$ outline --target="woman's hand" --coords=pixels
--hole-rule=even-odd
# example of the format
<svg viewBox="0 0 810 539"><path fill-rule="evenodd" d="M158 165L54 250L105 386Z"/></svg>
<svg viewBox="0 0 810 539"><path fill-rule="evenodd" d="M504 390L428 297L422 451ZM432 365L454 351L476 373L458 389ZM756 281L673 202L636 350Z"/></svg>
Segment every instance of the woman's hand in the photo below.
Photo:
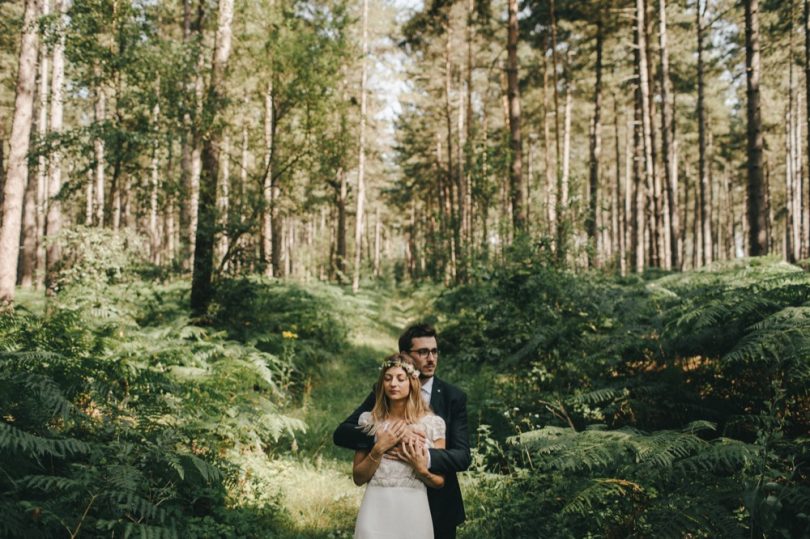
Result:
<svg viewBox="0 0 810 539"><path fill-rule="evenodd" d="M398 420L396 421L390 421L383 425L383 427L377 430L375 447L381 455L398 444L406 433L407 425L403 420Z"/></svg>

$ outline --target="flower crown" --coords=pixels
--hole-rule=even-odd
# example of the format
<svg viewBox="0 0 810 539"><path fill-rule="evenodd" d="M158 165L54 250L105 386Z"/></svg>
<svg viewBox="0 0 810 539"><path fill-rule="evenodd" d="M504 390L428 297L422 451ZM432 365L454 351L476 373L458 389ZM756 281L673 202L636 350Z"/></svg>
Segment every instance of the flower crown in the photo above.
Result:
<svg viewBox="0 0 810 539"><path fill-rule="evenodd" d="M393 360L385 360L380 367L380 370L383 371L393 367L401 367L410 377L418 379L421 374L419 370L415 368L411 364L403 362L397 358Z"/></svg>

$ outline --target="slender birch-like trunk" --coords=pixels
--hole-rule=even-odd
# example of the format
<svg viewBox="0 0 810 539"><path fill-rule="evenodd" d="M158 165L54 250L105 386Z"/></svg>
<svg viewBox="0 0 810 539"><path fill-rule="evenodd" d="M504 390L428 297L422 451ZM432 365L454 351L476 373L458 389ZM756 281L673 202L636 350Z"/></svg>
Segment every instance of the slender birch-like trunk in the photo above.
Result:
<svg viewBox="0 0 810 539"><path fill-rule="evenodd" d="M60 134L63 128L63 106L65 55L65 17L66 9L65 0L55 0L54 9L59 18L59 36L54 46L53 55L53 67L51 93L51 107L50 111L51 123L51 132L56 135ZM57 148L51 153L49 167L48 194L48 208L46 222L46 234L52 240L58 235L62 226L62 206L59 197L62 187L62 162L61 149ZM52 241L47 246L46 259L46 280L49 290L53 285L56 271L61 258L61 251L58 242Z"/></svg>
<svg viewBox="0 0 810 539"><path fill-rule="evenodd" d="M368 0L363 0L362 33L362 52L360 98L361 108L360 112L358 174L356 202L355 237L355 253L352 289L354 293L359 292L362 256L362 242L364 227L366 187L365 182L367 99L367 90L366 85L367 81L368 43Z"/></svg>
<svg viewBox="0 0 810 539"><path fill-rule="evenodd" d="M36 80L36 67L39 36L36 21L38 13L36 0L25 0L21 41L18 66L14 113L9 144L10 148L8 170L3 187L3 196L2 219L0 227L0 303L12 303L14 299L18 261L23 199L28 177L28 167L27 156L29 148L33 114L33 108Z"/></svg>
<svg viewBox="0 0 810 539"><path fill-rule="evenodd" d="M597 20L595 81L593 104L594 102L594 113L591 126L589 152L589 199L588 212L585 223L587 233L591 246L588 255L588 266L592 268L595 264L594 255L599 251L599 243L597 239L597 217L599 193L599 171L601 151L601 115L602 93L602 57L604 36L603 35L603 24L601 19Z"/></svg>

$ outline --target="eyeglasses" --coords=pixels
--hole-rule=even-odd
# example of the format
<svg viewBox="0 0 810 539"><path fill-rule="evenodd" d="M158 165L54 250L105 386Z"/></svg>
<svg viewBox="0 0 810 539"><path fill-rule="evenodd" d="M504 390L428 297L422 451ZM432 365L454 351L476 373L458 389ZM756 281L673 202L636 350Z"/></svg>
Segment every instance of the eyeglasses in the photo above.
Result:
<svg viewBox="0 0 810 539"><path fill-rule="evenodd" d="M440 351L436 348L429 349L427 348L422 348L418 349L413 349L409 351L417 354L420 358L425 359L431 354L437 359Z"/></svg>

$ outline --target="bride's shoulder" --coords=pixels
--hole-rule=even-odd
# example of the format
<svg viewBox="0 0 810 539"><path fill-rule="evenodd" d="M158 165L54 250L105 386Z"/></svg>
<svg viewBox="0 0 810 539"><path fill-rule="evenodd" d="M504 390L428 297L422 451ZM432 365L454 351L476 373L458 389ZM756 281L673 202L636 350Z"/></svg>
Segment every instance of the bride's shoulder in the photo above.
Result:
<svg viewBox="0 0 810 539"><path fill-rule="evenodd" d="M371 412L362 412L358 419L358 425L361 426L365 426L370 424L373 423L373 417L371 413Z"/></svg>
<svg viewBox="0 0 810 539"><path fill-rule="evenodd" d="M431 426L435 426L444 425L444 420L439 416L431 412L423 416L420 420L421 423Z"/></svg>

